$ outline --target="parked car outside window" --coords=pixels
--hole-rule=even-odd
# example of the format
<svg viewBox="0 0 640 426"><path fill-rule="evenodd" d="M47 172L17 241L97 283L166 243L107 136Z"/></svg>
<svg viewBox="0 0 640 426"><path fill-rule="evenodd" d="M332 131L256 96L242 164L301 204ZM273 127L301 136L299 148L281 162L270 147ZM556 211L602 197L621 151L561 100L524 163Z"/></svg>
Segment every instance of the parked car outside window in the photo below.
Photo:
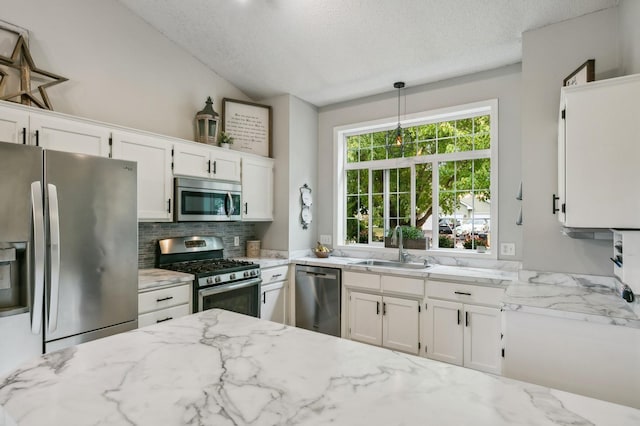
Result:
<svg viewBox="0 0 640 426"><path fill-rule="evenodd" d="M489 221L486 219L473 219L471 220L464 221L461 225L456 228L456 235L463 236L473 234L485 234L489 232Z"/></svg>

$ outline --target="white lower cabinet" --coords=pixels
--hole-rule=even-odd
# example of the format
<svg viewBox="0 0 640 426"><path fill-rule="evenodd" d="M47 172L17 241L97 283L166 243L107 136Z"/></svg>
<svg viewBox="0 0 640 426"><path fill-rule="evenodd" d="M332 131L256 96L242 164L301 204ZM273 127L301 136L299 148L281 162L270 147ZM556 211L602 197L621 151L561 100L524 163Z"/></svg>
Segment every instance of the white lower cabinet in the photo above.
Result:
<svg viewBox="0 0 640 426"><path fill-rule="evenodd" d="M138 326L142 327L171 320L177 318L191 314L192 307L191 306L192 297L191 282L179 284L174 286L140 292L138 295Z"/></svg>
<svg viewBox="0 0 640 426"><path fill-rule="evenodd" d="M520 311L505 310L505 339L507 344L504 362L504 376L511 378L629 406L640 408L640 329L623 325L605 324L581 320L542 315Z"/></svg>
<svg viewBox="0 0 640 426"><path fill-rule="evenodd" d="M263 281L261 287L261 297L260 318L284 324L286 323L286 310L288 282L288 265L276 266L278 267L264 268L261 271L261 276Z"/></svg>
<svg viewBox="0 0 640 426"><path fill-rule="evenodd" d="M279 323L285 323L285 282L281 282L262 286L261 290L262 306L261 304L260 318Z"/></svg>
<svg viewBox="0 0 640 426"><path fill-rule="evenodd" d="M502 374L502 319L501 310L497 307L502 290L455 283L430 283L426 286L428 296L447 297L454 300L441 300L428 297L425 301L425 308L422 318L422 339L425 344L423 355L429 358L496 374ZM495 306L483 306L457 301L462 300L474 301L474 299L484 301Z"/></svg>
<svg viewBox="0 0 640 426"><path fill-rule="evenodd" d="M417 355L419 351L419 302L415 300L350 291L349 296L349 334L351 339L362 342L381 346Z"/></svg>

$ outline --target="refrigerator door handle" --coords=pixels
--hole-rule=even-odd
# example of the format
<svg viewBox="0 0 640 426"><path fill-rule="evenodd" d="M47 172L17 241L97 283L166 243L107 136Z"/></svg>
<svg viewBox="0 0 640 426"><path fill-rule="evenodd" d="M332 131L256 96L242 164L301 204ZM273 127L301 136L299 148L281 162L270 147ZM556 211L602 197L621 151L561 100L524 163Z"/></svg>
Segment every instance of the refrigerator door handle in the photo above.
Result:
<svg viewBox="0 0 640 426"><path fill-rule="evenodd" d="M31 324L31 330L33 334L40 334L42 321L44 296L45 253L44 211L43 205L42 186L41 181L35 181L31 183L31 200L33 220L34 250L34 295L32 307Z"/></svg>
<svg viewBox="0 0 640 426"><path fill-rule="evenodd" d="M57 328L59 289L60 267L60 227L57 190L56 186L52 184L48 184L49 213L50 229L50 254L51 258L50 269L51 273L50 284L50 291L49 314L48 328L49 332L54 332Z"/></svg>

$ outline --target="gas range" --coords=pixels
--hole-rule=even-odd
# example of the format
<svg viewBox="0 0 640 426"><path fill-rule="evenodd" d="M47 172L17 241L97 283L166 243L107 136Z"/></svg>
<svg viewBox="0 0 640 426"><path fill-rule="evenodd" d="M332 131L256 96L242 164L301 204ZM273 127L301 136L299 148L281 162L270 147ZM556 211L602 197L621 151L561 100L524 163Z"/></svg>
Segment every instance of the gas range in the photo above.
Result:
<svg viewBox="0 0 640 426"><path fill-rule="evenodd" d="M190 236L158 240L158 267L181 272L190 273L196 276L196 283L198 287L213 285L219 285L245 279L256 278L260 276L260 266L252 262L227 259L223 259L223 243L220 237L208 237Z"/></svg>
<svg viewBox="0 0 640 426"><path fill-rule="evenodd" d="M210 259L206 260L184 261L167 264L163 266L165 269L194 274L199 286L203 286L217 284L222 284L248 278L260 277L260 266L248 261L241 261L229 259Z"/></svg>
<svg viewBox="0 0 640 426"><path fill-rule="evenodd" d="M227 259L223 259L223 243L220 237L210 237L191 236L158 240L158 248L157 267L195 275L193 288L194 298L193 306L195 312L216 307L255 316L259 316L259 303L261 278L260 266L252 262Z"/></svg>

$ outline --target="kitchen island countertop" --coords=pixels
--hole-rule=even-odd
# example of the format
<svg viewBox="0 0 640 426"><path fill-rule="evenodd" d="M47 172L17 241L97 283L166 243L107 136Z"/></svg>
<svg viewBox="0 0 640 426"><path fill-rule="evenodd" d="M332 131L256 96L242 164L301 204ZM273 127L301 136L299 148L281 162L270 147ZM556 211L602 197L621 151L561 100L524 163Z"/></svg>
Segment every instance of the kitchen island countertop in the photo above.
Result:
<svg viewBox="0 0 640 426"><path fill-rule="evenodd" d="M640 424L640 410L487 374L464 368L220 310L209 310L172 321L105 338L42 356L0 380L0 424L15 425L181 425L192 424L239 425L318 424L367 425L431 424L436 425L636 425Z"/></svg>

